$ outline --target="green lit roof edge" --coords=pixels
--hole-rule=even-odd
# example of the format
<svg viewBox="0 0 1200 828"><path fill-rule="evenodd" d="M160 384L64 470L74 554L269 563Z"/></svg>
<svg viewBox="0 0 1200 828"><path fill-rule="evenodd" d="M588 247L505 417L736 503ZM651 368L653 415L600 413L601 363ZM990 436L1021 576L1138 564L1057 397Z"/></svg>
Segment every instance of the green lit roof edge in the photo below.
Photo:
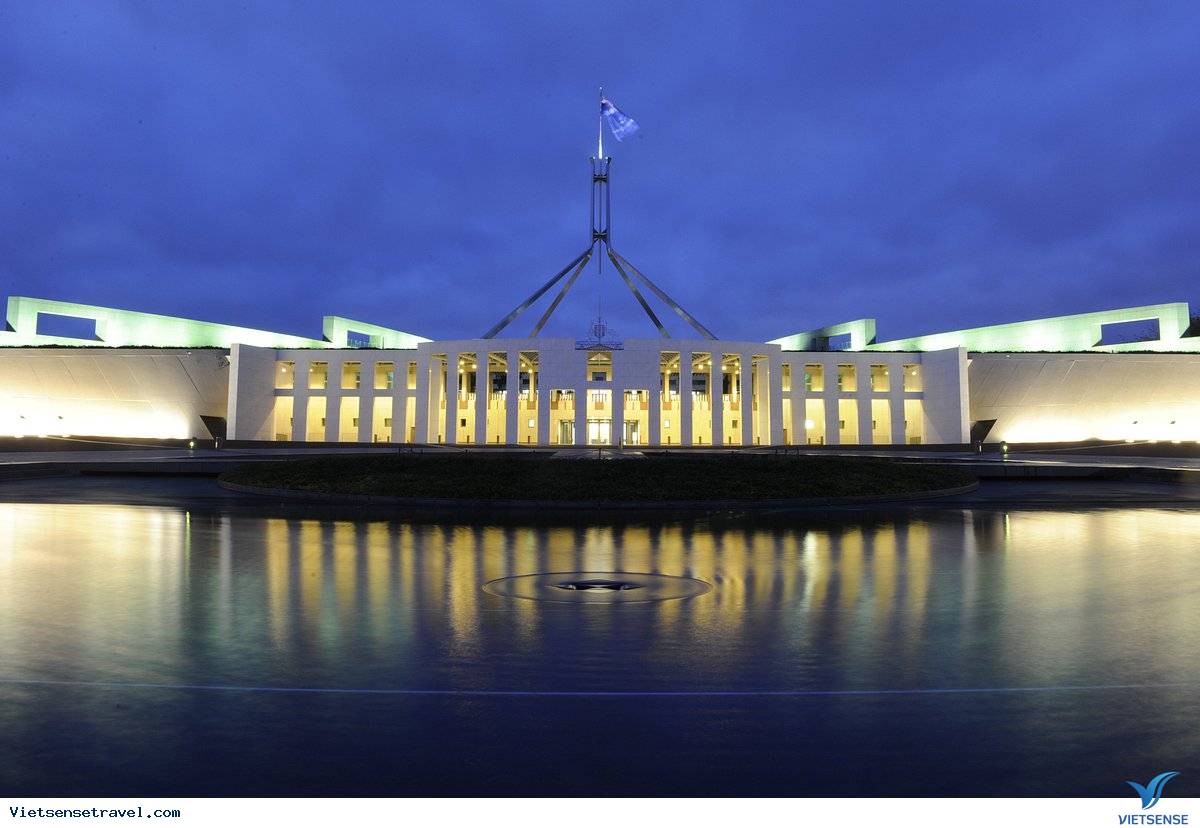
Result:
<svg viewBox="0 0 1200 828"><path fill-rule="evenodd" d="M335 316L326 316L323 321L323 340L223 324L106 307L28 297L15 296L8 299L6 316L7 330L0 331L0 346L72 345L98 347L212 347L229 348L234 344L281 349L288 348L338 348L355 347L350 338L351 332L366 335L372 347L413 348L427 339L409 333ZM95 321L97 339L50 336L37 333L38 315L43 313Z"/></svg>
<svg viewBox="0 0 1200 828"><path fill-rule="evenodd" d="M1200 336L1186 336L1191 320L1188 302L1175 302L1029 320L919 336L875 343L875 319L863 319L790 335L771 341L786 350L826 350L828 337L849 334L851 341L847 350L904 352L933 351L959 347L975 352L1187 352L1200 351ZM1158 321L1159 339L1106 345L1101 344L1103 325L1140 321Z"/></svg>

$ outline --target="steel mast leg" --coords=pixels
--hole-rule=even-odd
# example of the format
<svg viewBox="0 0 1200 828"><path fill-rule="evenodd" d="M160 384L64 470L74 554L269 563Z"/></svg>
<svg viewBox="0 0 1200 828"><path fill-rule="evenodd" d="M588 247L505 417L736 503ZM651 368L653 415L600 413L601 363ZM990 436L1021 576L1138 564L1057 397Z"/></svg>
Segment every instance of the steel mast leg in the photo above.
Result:
<svg viewBox="0 0 1200 828"><path fill-rule="evenodd" d="M587 253L577 266L545 312L531 331L529 338L537 337L544 326L573 285L591 258L591 249Z"/></svg>
<svg viewBox="0 0 1200 828"><path fill-rule="evenodd" d="M483 335L482 339L490 339L506 327L518 316L525 311L579 263L581 259L590 257L594 244L574 259L555 276L546 283L522 303L515 308L503 319Z"/></svg>
<svg viewBox="0 0 1200 828"><path fill-rule="evenodd" d="M643 309L660 333L663 338L670 338L670 334L651 308L641 293L622 267L616 256L610 247L606 247L608 255L614 266Z"/></svg>
<svg viewBox="0 0 1200 828"><path fill-rule="evenodd" d="M643 274L624 257L609 247L609 254L616 265L618 259L622 263L665 303L671 307L678 315L686 321L705 338L712 340L716 339L715 335L704 326Z"/></svg>

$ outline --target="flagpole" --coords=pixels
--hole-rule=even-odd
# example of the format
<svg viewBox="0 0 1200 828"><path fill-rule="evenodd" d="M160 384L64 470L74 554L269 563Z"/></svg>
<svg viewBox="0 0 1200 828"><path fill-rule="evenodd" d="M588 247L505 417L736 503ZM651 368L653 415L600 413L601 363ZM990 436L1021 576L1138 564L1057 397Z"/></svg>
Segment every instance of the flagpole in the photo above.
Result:
<svg viewBox="0 0 1200 828"><path fill-rule="evenodd" d="M598 151L597 160L602 161L604 157L603 150L603 107L602 103L603 97L603 87L599 87L599 97L600 101L598 119Z"/></svg>

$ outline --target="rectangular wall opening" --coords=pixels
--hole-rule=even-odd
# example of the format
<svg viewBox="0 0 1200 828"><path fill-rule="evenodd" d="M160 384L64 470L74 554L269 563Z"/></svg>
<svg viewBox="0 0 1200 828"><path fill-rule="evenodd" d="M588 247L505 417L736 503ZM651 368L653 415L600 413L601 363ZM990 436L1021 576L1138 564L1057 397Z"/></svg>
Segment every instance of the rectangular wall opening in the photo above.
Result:
<svg viewBox="0 0 1200 828"><path fill-rule="evenodd" d="M293 441L293 426L294 398L290 396L282 396L275 399L273 418L273 439L277 441Z"/></svg>
<svg viewBox="0 0 1200 828"><path fill-rule="evenodd" d="M393 399L386 397L376 397L373 402L372 433L372 441L378 443L388 443L392 441Z"/></svg>
<svg viewBox="0 0 1200 828"><path fill-rule="evenodd" d="M488 357L488 368L485 435L485 441L490 444L500 444L509 442L507 434L508 378L508 354L504 352L489 352Z"/></svg>
<svg viewBox="0 0 1200 828"><path fill-rule="evenodd" d="M470 444L474 442L476 414L475 402L477 393L486 393L486 389L479 389L477 373L478 369L477 355L473 352L459 353L457 368L457 390L456 415L454 419L455 435L454 441L459 444Z"/></svg>
<svg viewBox="0 0 1200 828"><path fill-rule="evenodd" d="M393 362L377 362L374 367L374 388L377 390L388 390L393 389L394 385L395 365Z"/></svg>
<svg viewBox="0 0 1200 828"><path fill-rule="evenodd" d="M343 442L357 442L359 435L359 423L360 401L359 397L344 397L340 400L339 417L339 430L338 441Z"/></svg>
<svg viewBox="0 0 1200 828"><path fill-rule="evenodd" d="M660 432L659 439L662 446L679 446L682 435L682 403L680 399L680 352L660 351Z"/></svg>
<svg viewBox="0 0 1200 828"><path fill-rule="evenodd" d="M921 366L918 364L906 364L902 366L904 380L903 387L905 392L919 392L923 390L923 384Z"/></svg>
<svg viewBox="0 0 1200 828"><path fill-rule="evenodd" d="M858 401L855 399L839 399L838 403L839 431L839 442L844 445L859 444Z"/></svg>
<svg viewBox="0 0 1200 828"><path fill-rule="evenodd" d="M538 385L539 355L537 351L524 351L519 353L518 379L517 426L516 442L525 445L539 444L538 421Z"/></svg>
<svg viewBox="0 0 1200 828"><path fill-rule="evenodd" d="M851 364L842 364L837 366L837 375L838 391L843 392L853 392L857 391L857 387L856 366Z"/></svg>
<svg viewBox="0 0 1200 828"><path fill-rule="evenodd" d="M1155 341L1160 338L1159 319L1149 319L1110 323L1101 326L1101 337L1098 345L1111 345Z"/></svg>
<svg viewBox="0 0 1200 828"><path fill-rule="evenodd" d="M428 365L427 396L429 411L427 442L440 444L446 441L445 427L447 406L453 404L452 396L448 387L448 354L432 354Z"/></svg>
<svg viewBox="0 0 1200 828"><path fill-rule="evenodd" d="M612 445L612 391L606 390L591 390L587 392L587 408L586 412L587 432L587 445Z"/></svg>
<svg viewBox="0 0 1200 828"><path fill-rule="evenodd" d="M594 351L589 353L587 360L587 368L586 381L591 382L604 382L611 381L613 376L613 364L612 351Z"/></svg>
<svg viewBox="0 0 1200 828"><path fill-rule="evenodd" d="M36 319L36 334L44 336L52 336L91 340L98 340L97 329L97 323L96 319L38 312Z"/></svg>
<svg viewBox="0 0 1200 828"><path fill-rule="evenodd" d="M892 443L891 434L891 416L890 401L886 399L872 399L871 404L871 415L872 419L871 440L872 444L888 444Z"/></svg>
<svg viewBox="0 0 1200 828"><path fill-rule="evenodd" d="M326 416L326 396L310 397L307 403L305 440L311 442L323 442L325 438Z"/></svg>
<svg viewBox="0 0 1200 828"><path fill-rule="evenodd" d="M824 369L822 364L807 364L805 367L805 390L808 392L820 393L824 391Z"/></svg>
<svg viewBox="0 0 1200 828"><path fill-rule="evenodd" d="M308 373L308 389L321 390L327 388L328 374L328 362L313 362L309 364Z"/></svg>
<svg viewBox="0 0 1200 828"><path fill-rule="evenodd" d="M742 395L749 390L742 387L742 358L740 354L722 354L721 400L722 412L722 432L724 445L742 445Z"/></svg>
<svg viewBox="0 0 1200 828"><path fill-rule="evenodd" d="M887 365L875 364L870 366L870 390L875 393L888 392L890 389L890 373Z"/></svg>
<svg viewBox="0 0 1200 828"><path fill-rule="evenodd" d="M752 440L755 445L770 444L770 393L771 385L770 362L766 355L753 355L751 359L751 398Z"/></svg>
<svg viewBox="0 0 1200 828"><path fill-rule="evenodd" d="M692 405L692 416L691 435L692 445L712 445L713 441L712 431L713 415L712 373L713 367L711 353L693 353L691 357L692 387L691 397Z"/></svg>
<svg viewBox="0 0 1200 828"><path fill-rule="evenodd" d="M549 392L550 434L550 445L575 445L575 398L574 391L570 389L554 389Z"/></svg>
<svg viewBox="0 0 1200 828"><path fill-rule="evenodd" d="M905 399L904 404L904 420L905 444L921 444L923 440L923 401L918 399Z"/></svg>
<svg viewBox="0 0 1200 828"><path fill-rule="evenodd" d="M823 445L826 441L825 422L826 418L824 401L819 399L805 399L804 404L804 443L811 445Z"/></svg>
<svg viewBox="0 0 1200 828"><path fill-rule="evenodd" d="M623 444L635 446L644 445L649 442L649 425L650 391L646 389L624 390L623 413Z"/></svg>
<svg viewBox="0 0 1200 828"><path fill-rule="evenodd" d="M293 389L295 385L295 361L277 361L275 372L275 389Z"/></svg>
<svg viewBox="0 0 1200 828"><path fill-rule="evenodd" d="M850 333L829 335L825 340L825 350L832 351L846 351L850 349L852 342Z"/></svg>

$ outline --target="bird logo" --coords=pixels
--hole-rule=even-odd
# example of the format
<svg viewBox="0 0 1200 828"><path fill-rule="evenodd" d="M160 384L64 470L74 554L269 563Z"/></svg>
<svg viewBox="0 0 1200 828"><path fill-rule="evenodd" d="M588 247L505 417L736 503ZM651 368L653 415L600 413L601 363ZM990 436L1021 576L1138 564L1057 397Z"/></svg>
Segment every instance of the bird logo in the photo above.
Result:
<svg viewBox="0 0 1200 828"><path fill-rule="evenodd" d="M1171 779L1180 774L1178 772L1171 771L1161 773L1153 778L1144 786L1136 782L1127 780L1126 784L1130 785L1138 794L1142 801L1142 810L1150 809L1159 802L1165 784Z"/></svg>

